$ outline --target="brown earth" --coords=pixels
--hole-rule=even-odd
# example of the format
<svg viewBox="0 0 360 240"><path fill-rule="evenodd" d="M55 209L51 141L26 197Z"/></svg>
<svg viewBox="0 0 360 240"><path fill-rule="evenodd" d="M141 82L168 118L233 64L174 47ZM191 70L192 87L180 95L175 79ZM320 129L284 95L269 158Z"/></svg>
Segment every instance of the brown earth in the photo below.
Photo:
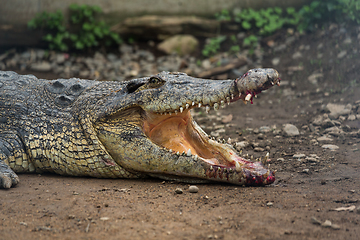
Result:
<svg viewBox="0 0 360 240"><path fill-rule="evenodd" d="M313 140L324 134L325 128L312 129L310 125L315 117L324 114L324 106L328 103L351 104L355 106L360 97L359 79L360 65L359 27L342 27L333 25L325 30L300 36L285 50L277 52L267 48L263 66L272 67L271 60L276 57L280 57L280 64L275 67L280 73L284 84L261 94L252 106L238 102L216 112L212 111L207 115L198 112L195 116L208 133L225 128L225 133L220 131L220 136L241 141L245 139L253 143L242 152L252 154L256 157L264 156L266 152L255 152L254 147L270 148L271 168L277 170L275 183L265 187L244 187L222 184L198 184L199 193L190 193L188 189L189 184L149 179L140 180L77 178L46 174L20 174L21 182L16 188L0 191L0 239L225 239L360 239L360 210L331 211L338 207L360 206L359 135L349 133L359 130L360 120L347 121L346 116L338 121L345 132L333 137L332 143L340 148L334 151L321 148L324 143ZM292 123L300 129L300 136L286 138L281 131L284 123ZM294 153L307 155L317 154L316 161L293 158ZM310 83L307 78L314 73L323 73L316 84ZM256 134L261 126L273 127L277 129L268 133ZM325 227L314 223L314 217L321 223L330 220L333 227ZM267 40L274 40L278 46L287 36L277 36ZM234 115L232 121L225 124L220 119L230 114ZM291 56L296 52L300 52L302 57L295 59ZM175 188L183 188L183 194L175 194ZM344 56L337 56L343 51L347 51Z"/></svg>

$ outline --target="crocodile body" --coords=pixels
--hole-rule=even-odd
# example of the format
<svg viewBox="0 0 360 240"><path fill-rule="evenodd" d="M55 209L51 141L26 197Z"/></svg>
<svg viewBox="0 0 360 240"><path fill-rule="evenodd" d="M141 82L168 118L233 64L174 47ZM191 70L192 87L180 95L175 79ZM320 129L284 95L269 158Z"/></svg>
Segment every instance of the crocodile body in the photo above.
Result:
<svg viewBox="0 0 360 240"><path fill-rule="evenodd" d="M208 112L210 108L216 109L237 100L251 101L256 94L280 82L277 71L272 69L255 69L234 80L217 81L194 78L182 73L171 73L163 72L153 76L121 82L81 80L76 78L70 79L45 80L39 79L32 75L19 75L13 72L0 72L0 188L10 188L20 182L16 173L29 172L52 172L63 175L82 176L91 176L101 178L140 178L148 176L183 181L193 181L197 182L211 180L243 185L263 185L272 183L275 179L273 173L264 167L261 162L254 162L241 158L230 145L219 143L211 139L193 120L190 113L190 108L203 107Z"/></svg>

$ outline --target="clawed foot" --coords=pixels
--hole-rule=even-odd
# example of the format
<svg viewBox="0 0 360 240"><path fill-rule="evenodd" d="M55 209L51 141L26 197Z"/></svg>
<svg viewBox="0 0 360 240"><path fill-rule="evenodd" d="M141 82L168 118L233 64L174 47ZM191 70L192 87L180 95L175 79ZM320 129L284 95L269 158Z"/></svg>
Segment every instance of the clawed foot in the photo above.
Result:
<svg viewBox="0 0 360 240"><path fill-rule="evenodd" d="M5 164L1 162L0 163L0 188L4 188L7 189L13 187L19 183L19 178L16 173Z"/></svg>

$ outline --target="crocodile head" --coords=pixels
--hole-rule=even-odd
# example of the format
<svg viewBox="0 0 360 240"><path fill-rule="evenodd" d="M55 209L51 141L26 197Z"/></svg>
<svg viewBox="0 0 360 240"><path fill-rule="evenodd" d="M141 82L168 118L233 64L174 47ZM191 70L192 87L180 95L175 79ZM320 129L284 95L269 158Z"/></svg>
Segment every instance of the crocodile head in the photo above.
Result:
<svg viewBox="0 0 360 240"><path fill-rule="evenodd" d="M128 81L122 88L114 90L110 95L100 101L98 105L103 109L102 114L97 116L95 127L98 137L116 163L130 172L161 178L189 182L214 181L226 182L234 184L259 186L269 184L275 181L274 173L265 167L263 162L255 162L241 157L230 144L217 142L207 135L193 119L190 109L203 107L207 113L211 109L217 110L232 102L242 99L245 103L252 100L260 92L280 83L279 74L275 69L254 69L234 80L207 80L190 77L182 73L168 73L164 72L151 77Z"/></svg>

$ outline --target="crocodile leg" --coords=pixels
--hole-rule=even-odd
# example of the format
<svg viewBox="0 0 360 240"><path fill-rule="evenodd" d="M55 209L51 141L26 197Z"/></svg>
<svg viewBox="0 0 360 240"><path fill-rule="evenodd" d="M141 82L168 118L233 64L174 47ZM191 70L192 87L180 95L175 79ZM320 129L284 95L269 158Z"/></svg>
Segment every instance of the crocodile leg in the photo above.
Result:
<svg viewBox="0 0 360 240"><path fill-rule="evenodd" d="M16 174L13 170L20 172L29 171L29 165L27 156L25 153L24 147L21 141L17 135L13 133L9 132L0 132L0 188L10 188L18 184L19 180L18 176Z"/></svg>

